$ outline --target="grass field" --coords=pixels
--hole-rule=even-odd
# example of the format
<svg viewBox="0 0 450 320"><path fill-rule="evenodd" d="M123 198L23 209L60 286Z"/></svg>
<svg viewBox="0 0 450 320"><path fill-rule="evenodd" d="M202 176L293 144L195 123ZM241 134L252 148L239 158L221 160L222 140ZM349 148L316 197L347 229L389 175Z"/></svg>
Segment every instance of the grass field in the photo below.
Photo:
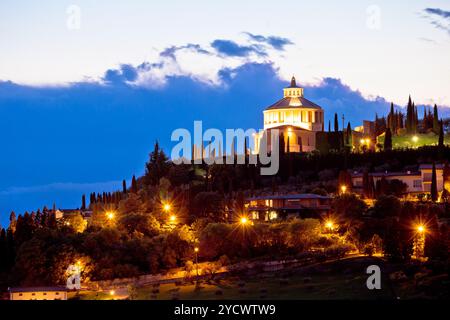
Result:
<svg viewBox="0 0 450 320"><path fill-rule="evenodd" d="M382 277L382 290L367 290L366 281L368 276L365 272L367 266L374 264L381 265L385 262L377 258L359 257L346 259L339 261L314 265L297 269L243 276L230 276L223 279L206 282L202 281L198 289L193 281L183 285L167 284L137 288L136 299L141 300L168 300L172 299L189 300L206 300L223 299L230 300L248 299L307 300L342 299L393 299L395 295L391 289L386 277ZM85 292L80 295L80 299L109 299L114 298L105 293L98 294Z"/></svg>
<svg viewBox="0 0 450 320"><path fill-rule="evenodd" d="M423 134L407 135L409 134L396 135L392 136L392 144L393 148L415 148L420 147L426 145L438 145L438 135L431 132L429 133ZM444 138L444 144L450 144L450 136L446 135ZM378 143L384 145L384 135L378 137Z"/></svg>

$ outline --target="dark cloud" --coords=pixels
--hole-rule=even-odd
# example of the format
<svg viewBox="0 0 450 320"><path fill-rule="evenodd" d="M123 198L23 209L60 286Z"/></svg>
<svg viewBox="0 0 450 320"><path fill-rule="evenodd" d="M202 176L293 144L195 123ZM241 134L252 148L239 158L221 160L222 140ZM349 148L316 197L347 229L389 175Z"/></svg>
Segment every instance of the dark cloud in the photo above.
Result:
<svg viewBox="0 0 450 320"><path fill-rule="evenodd" d="M450 18L450 11L446 11L438 8L427 8L423 10L429 14L437 15L443 18L448 19Z"/></svg>
<svg viewBox="0 0 450 320"><path fill-rule="evenodd" d="M424 9L424 11L426 13L425 17L429 19L431 24L436 28L445 31L449 34L450 34L450 11L443 10L439 8L428 8Z"/></svg>
<svg viewBox="0 0 450 320"><path fill-rule="evenodd" d="M131 82L136 80L138 76L138 72L136 68L129 64L122 64L119 69L110 69L106 71L103 80L108 83L112 83L116 84L123 83L127 81Z"/></svg>
<svg viewBox="0 0 450 320"><path fill-rule="evenodd" d="M168 57L173 59L176 60L175 56L176 52L185 49L189 49L201 54L211 54L210 52L205 49L203 49L200 45L196 44L186 44L188 45L180 46L172 46L167 48L163 50L160 54L161 57Z"/></svg>
<svg viewBox="0 0 450 320"><path fill-rule="evenodd" d="M219 39L212 42L211 45L219 53L226 56L243 57L249 56L250 54L254 53L260 56L265 56L267 55L265 51L261 46L255 45L240 45L235 42L231 40L223 40Z"/></svg>
<svg viewBox="0 0 450 320"><path fill-rule="evenodd" d="M290 39L274 36L270 36L266 37L261 35L257 35L247 32L244 33L249 36L249 38L255 41L263 43L266 43L270 45L274 48L278 50L283 50L286 45L294 44L293 43Z"/></svg>

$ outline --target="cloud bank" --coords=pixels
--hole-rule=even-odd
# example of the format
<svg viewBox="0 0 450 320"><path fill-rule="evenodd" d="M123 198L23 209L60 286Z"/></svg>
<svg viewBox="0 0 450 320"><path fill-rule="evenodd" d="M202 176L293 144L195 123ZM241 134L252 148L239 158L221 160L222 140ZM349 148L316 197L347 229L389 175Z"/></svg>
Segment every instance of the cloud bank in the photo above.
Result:
<svg viewBox="0 0 450 320"><path fill-rule="evenodd" d="M292 42L278 37L247 34L248 41L239 43L233 40L214 46L203 47L196 44L169 47L162 51L155 61L145 61L138 65L124 64L108 70L96 81L77 82L64 86L42 87L21 85L7 81L0 82L0 132L3 155L0 160L0 221L4 224L11 210L21 212L56 203L58 207L77 207L82 193L120 188L116 182L144 173L144 165L156 139L170 155L172 130L179 128L192 129L193 121L202 119L204 128L262 128L262 110L282 97L282 88L289 83L279 77L279 68L270 58L281 53ZM366 99L360 92L349 87L341 79L325 78L318 84L304 85L306 97L325 108L325 121L332 119L335 112L342 115L355 126L360 124L363 119L372 119L377 112L380 116L388 111L389 103L381 97Z"/></svg>

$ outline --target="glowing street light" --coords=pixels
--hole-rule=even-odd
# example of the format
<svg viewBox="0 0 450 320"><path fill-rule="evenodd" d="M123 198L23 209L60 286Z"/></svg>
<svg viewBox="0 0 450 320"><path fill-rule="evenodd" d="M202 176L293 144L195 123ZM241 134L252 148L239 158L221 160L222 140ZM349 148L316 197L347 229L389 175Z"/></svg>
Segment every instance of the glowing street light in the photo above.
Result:
<svg viewBox="0 0 450 320"><path fill-rule="evenodd" d="M246 217L241 217L239 221L241 225L247 225L249 222L248 218Z"/></svg>
<svg viewBox="0 0 450 320"><path fill-rule="evenodd" d="M327 221L326 221L325 225L327 229L329 229L331 231L333 230L335 226L333 222L334 221L329 220Z"/></svg>
<svg viewBox="0 0 450 320"><path fill-rule="evenodd" d="M197 280L197 284L198 282L199 275L198 262L198 256L199 248L197 247L194 248L195 256L196 272Z"/></svg>
<svg viewBox="0 0 450 320"><path fill-rule="evenodd" d="M341 193L344 194L345 194L347 190L347 186L346 185L342 185L340 189L341 189Z"/></svg>
<svg viewBox="0 0 450 320"><path fill-rule="evenodd" d="M418 136L414 135L412 138L412 142L417 143L419 139Z"/></svg>
<svg viewBox="0 0 450 320"><path fill-rule="evenodd" d="M417 226L417 232L420 234L424 234L426 230L424 225L421 224Z"/></svg>
<svg viewBox="0 0 450 320"><path fill-rule="evenodd" d="M163 210L166 212L169 212L171 209L171 205L169 203L165 203L163 206Z"/></svg>
<svg viewBox="0 0 450 320"><path fill-rule="evenodd" d="M169 217L169 220L171 223L175 223L177 219L178 218L174 215L172 215Z"/></svg>
<svg viewBox="0 0 450 320"><path fill-rule="evenodd" d="M108 220L113 220L115 217L115 213L111 211L110 211L106 213L106 216Z"/></svg>

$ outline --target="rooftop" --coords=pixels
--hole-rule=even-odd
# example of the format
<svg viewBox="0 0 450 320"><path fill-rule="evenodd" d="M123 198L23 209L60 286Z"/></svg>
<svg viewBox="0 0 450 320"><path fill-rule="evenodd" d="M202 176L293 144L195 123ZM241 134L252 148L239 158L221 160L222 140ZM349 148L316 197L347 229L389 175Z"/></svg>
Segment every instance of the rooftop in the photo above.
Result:
<svg viewBox="0 0 450 320"><path fill-rule="evenodd" d="M306 193L302 194L295 194L275 195L270 195L253 197L246 199L250 201L255 200L279 200L279 199L283 200L287 200L308 199L331 199L331 197L327 196L317 195L319 194L313 194Z"/></svg>
<svg viewBox="0 0 450 320"><path fill-rule="evenodd" d="M44 292L67 291L69 290L65 287L59 286L55 286L53 287L21 287L9 288L9 292L13 293L18 292Z"/></svg>
<svg viewBox="0 0 450 320"><path fill-rule="evenodd" d="M320 106L303 97L285 97L265 109L268 110L277 109L292 108L307 108L318 109L322 109Z"/></svg>

